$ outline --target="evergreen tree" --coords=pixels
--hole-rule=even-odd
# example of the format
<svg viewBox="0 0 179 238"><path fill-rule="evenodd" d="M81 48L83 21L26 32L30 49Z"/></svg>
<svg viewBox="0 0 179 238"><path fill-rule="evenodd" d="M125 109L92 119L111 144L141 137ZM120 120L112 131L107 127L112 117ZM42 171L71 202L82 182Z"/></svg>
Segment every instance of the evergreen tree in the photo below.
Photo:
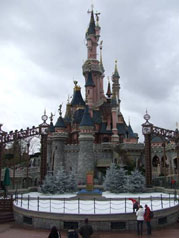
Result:
<svg viewBox="0 0 179 238"><path fill-rule="evenodd" d="M145 183L145 179L143 175L142 175L140 171L136 170L135 170L130 173L132 174L128 176L128 178L127 187L129 192L137 193L138 192L142 192L144 191Z"/></svg>
<svg viewBox="0 0 179 238"><path fill-rule="evenodd" d="M60 166L60 168L57 173L55 177L56 178L55 182L57 189L57 193L61 194L65 192L66 190L67 182L68 178L64 170L64 167L62 166Z"/></svg>
<svg viewBox="0 0 179 238"><path fill-rule="evenodd" d="M66 185L66 192L73 192L77 191L77 181L75 172L72 170L68 177L68 179Z"/></svg>
<svg viewBox="0 0 179 238"><path fill-rule="evenodd" d="M50 174L51 175L46 175L45 180L44 180L41 188L41 192L47 194L49 193L54 194L56 193L57 189L55 182L55 176L54 176Z"/></svg>
<svg viewBox="0 0 179 238"><path fill-rule="evenodd" d="M117 168L116 164L112 163L109 169L107 169L106 176L103 185L105 190L108 191L115 193L125 192L126 190L126 184L127 180L126 171L123 169L122 168L120 169Z"/></svg>
<svg viewBox="0 0 179 238"><path fill-rule="evenodd" d="M111 183L113 175L114 174L115 174L116 169L117 169L115 164L113 162L107 170L106 169L106 174L103 185L105 191L110 191Z"/></svg>
<svg viewBox="0 0 179 238"><path fill-rule="evenodd" d="M77 191L77 180L75 174L73 170L68 176L67 173L65 171L63 166L60 166L60 168L57 173L56 175L48 175L46 176L42 186L41 188L41 192L45 193L58 194L62 194L66 192L73 192Z"/></svg>
<svg viewBox="0 0 179 238"><path fill-rule="evenodd" d="M118 169L117 177L116 192L119 193L126 192L127 190L127 178L128 176L126 175L127 171L122 168Z"/></svg>

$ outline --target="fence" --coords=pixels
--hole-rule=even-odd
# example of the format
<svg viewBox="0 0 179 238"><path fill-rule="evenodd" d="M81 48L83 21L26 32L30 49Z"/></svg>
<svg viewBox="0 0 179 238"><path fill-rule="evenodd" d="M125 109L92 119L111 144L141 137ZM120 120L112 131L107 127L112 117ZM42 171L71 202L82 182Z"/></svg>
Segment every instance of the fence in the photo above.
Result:
<svg viewBox="0 0 179 238"><path fill-rule="evenodd" d="M86 200L78 198L79 199L65 198L55 198L51 197L47 198L41 197L30 197L30 195L26 196L20 195L16 195L14 204L15 206L34 211L55 213L64 214L110 214L129 213L133 212L133 205L131 201L127 197L123 198L107 198L104 200L98 199ZM158 210L175 206L179 204L179 200L177 194L168 194L167 196L163 196L161 193L160 197L156 197L152 196L148 197L138 197L137 199L143 207L146 203L153 211Z"/></svg>
<svg viewBox="0 0 179 238"><path fill-rule="evenodd" d="M178 177L175 176L173 177L160 176L160 177L153 178L152 182L153 186L157 186L171 189L179 189L179 181ZM171 181L174 180L175 182L173 185Z"/></svg>

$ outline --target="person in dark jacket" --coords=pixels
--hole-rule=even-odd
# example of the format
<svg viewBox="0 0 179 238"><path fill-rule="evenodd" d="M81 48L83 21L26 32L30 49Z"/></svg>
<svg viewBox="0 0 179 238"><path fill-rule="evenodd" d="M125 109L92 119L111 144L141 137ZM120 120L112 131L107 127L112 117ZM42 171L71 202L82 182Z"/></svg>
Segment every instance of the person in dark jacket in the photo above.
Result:
<svg viewBox="0 0 179 238"><path fill-rule="evenodd" d="M151 220L150 213L150 209L146 204L145 207L144 219L146 223L147 229L147 235L151 235L151 222L150 224Z"/></svg>
<svg viewBox="0 0 179 238"><path fill-rule="evenodd" d="M82 237L83 238L88 238L93 234L93 230L92 226L88 224L88 218L86 218L84 222L86 223L84 225L80 227L79 232L79 233Z"/></svg>
<svg viewBox="0 0 179 238"><path fill-rule="evenodd" d="M49 238L61 238L60 234L57 229L56 226L53 226L51 229L50 233L48 237Z"/></svg>

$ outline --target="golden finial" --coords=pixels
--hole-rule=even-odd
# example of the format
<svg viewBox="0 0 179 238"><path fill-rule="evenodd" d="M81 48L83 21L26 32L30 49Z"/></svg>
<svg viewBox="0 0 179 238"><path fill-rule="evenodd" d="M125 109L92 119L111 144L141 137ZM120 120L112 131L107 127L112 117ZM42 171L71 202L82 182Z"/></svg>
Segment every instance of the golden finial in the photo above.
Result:
<svg viewBox="0 0 179 238"><path fill-rule="evenodd" d="M74 81L75 87L78 83L78 81L74 80L73 83Z"/></svg>
<svg viewBox="0 0 179 238"><path fill-rule="evenodd" d="M82 88L76 84L79 84L77 83L79 82L75 80L73 81L75 85L74 90L76 91L78 91Z"/></svg>

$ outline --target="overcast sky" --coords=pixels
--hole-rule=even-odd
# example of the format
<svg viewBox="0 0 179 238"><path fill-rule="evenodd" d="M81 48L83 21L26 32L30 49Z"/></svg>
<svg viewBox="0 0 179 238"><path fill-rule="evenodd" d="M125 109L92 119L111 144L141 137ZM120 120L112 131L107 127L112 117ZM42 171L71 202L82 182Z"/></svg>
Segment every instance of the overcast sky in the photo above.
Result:
<svg viewBox="0 0 179 238"><path fill-rule="evenodd" d="M39 125L41 121L41 116L46 108L48 116L51 112L56 113L55 122L58 116L58 107L62 102L64 111L68 95L73 95L73 79L77 80L82 88L84 88L84 79L82 75L82 65L87 56L87 52L85 44L85 33L88 26L90 17L87 11L91 5L92 0L0 0L0 118L0 122L4 124L3 129L7 131ZM105 91L106 93L107 76L111 76L114 69L114 62L117 58L121 88L121 110L127 123L129 118L134 131L141 134L141 125L144 121L143 116L145 114L146 108L151 116L151 122L158 126L174 130L179 119L179 0L94 0L94 10L100 12L101 40L103 40L103 61L105 69ZM143 141L143 137L141 136L139 141Z"/></svg>

